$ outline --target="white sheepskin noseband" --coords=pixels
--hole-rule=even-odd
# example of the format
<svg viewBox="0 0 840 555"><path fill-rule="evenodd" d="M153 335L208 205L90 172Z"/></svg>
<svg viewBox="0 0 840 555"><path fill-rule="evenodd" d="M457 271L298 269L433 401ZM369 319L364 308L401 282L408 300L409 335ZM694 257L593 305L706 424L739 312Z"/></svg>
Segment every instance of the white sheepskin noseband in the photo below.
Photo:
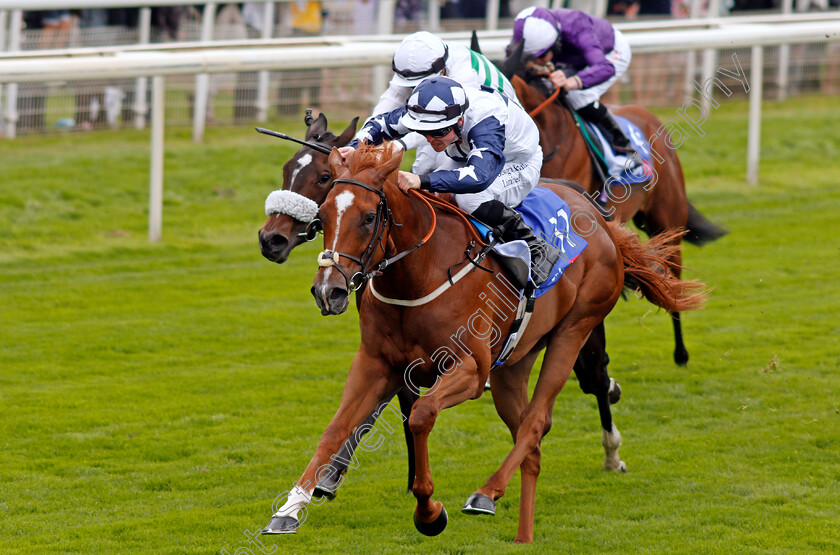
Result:
<svg viewBox="0 0 840 555"><path fill-rule="evenodd" d="M276 213L288 215L296 220L307 223L315 219L319 209L317 204L312 200L297 193L286 190L276 190L269 194L266 200L265 208L266 216Z"/></svg>

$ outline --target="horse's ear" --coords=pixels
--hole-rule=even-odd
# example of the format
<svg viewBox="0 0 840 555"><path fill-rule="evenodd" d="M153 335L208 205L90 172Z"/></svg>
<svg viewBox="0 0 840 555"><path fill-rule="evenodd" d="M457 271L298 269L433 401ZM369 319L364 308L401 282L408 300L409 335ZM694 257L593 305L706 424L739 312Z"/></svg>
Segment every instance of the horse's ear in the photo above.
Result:
<svg viewBox="0 0 840 555"><path fill-rule="evenodd" d="M342 133L338 138L336 144L338 146L345 146L352 139L356 132L357 125L359 117L355 117L350 124Z"/></svg>
<svg viewBox="0 0 840 555"><path fill-rule="evenodd" d="M403 158L404 152L401 148L395 153L391 155L393 156L377 169L377 178L384 183L388 176L400 167Z"/></svg>
<svg viewBox="0 0 840 555"><path fill-rule="evenodd" d="M318 135L322 135L326 133L328 124L326 116L321 112L318 117L308 126L307 131L305 136L305 140L311 140L313 136Z"/></svg>
<svg viewBox="0 0 840 555"><path fill-rule="evenodd" d="M339 171L344 165L344 160L336 147L333 147L328 159L331 171L334 177L338 175Z"/></svg>
<svg viewBox="0 0 840 555"><path fill-rule="evenodd" d="M475 52L481 54L481 50L480 48L476 30L473 28L471 38L470 49Z"/></svg>
<svg viewBox="0 0 840 555"><path fill-rule="evenodd" d="M510 80L521 68L522 61L522 57L524 50L524 41L520 41L516 43L511 43L508 47L507 56L501 68L503 74Z"/></svg>

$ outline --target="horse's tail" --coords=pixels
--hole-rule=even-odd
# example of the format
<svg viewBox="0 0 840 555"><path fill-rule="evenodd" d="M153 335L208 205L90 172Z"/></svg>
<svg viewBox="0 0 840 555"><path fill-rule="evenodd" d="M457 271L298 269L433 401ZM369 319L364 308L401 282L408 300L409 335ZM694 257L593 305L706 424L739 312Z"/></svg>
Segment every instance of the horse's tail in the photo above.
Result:
<svg viewBox="0 0 840 555"><path fill-rule="evenodd" d="M672 312L680 312L702 308L707 296L704 284L696 281L683 280L676 278L670 269L669 261L677 252L679 248L678 239L687 232L680 230L670 231L656 235L643 244L633 231L617 223L609 223L622 257L625 273L625 287L639 290L645 298L657 306Z"/></svg>
<svg viewBox="0 0 840 555"><path fill-rule="evenodd" d="M688 242L698 246L717 240L727 234L728 230L715 224L710 221L688 201L688 207L687 232L684 238Z"/></svg>

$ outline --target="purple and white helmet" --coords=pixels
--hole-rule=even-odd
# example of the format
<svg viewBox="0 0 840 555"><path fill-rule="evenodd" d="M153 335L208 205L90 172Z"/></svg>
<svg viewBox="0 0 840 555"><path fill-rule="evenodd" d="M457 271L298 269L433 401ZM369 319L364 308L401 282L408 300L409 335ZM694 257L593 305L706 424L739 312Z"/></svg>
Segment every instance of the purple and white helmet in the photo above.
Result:
<svg viewBox="0 0 840 555"><path fill-rule="evenodd" d="M549 51L558 40L560 29L560 22L556 20L550 11L544 8L536 7L528 7L517 14L514 22L513 43L524 41L524 53L539 57Z"/></svg>

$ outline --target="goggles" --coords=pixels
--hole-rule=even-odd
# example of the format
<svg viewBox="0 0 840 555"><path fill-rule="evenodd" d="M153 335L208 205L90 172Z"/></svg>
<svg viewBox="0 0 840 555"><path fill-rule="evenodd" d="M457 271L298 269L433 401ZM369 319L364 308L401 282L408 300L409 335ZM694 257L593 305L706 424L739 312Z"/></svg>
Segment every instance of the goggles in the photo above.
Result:
<svg viewBox="0 0 840 555"><path fill-rule="evenodd" d="M419 132L425 136L435 138L441 138L449 134L449 133L453 128L451 125L442 129L423 131Z"/></svg>

